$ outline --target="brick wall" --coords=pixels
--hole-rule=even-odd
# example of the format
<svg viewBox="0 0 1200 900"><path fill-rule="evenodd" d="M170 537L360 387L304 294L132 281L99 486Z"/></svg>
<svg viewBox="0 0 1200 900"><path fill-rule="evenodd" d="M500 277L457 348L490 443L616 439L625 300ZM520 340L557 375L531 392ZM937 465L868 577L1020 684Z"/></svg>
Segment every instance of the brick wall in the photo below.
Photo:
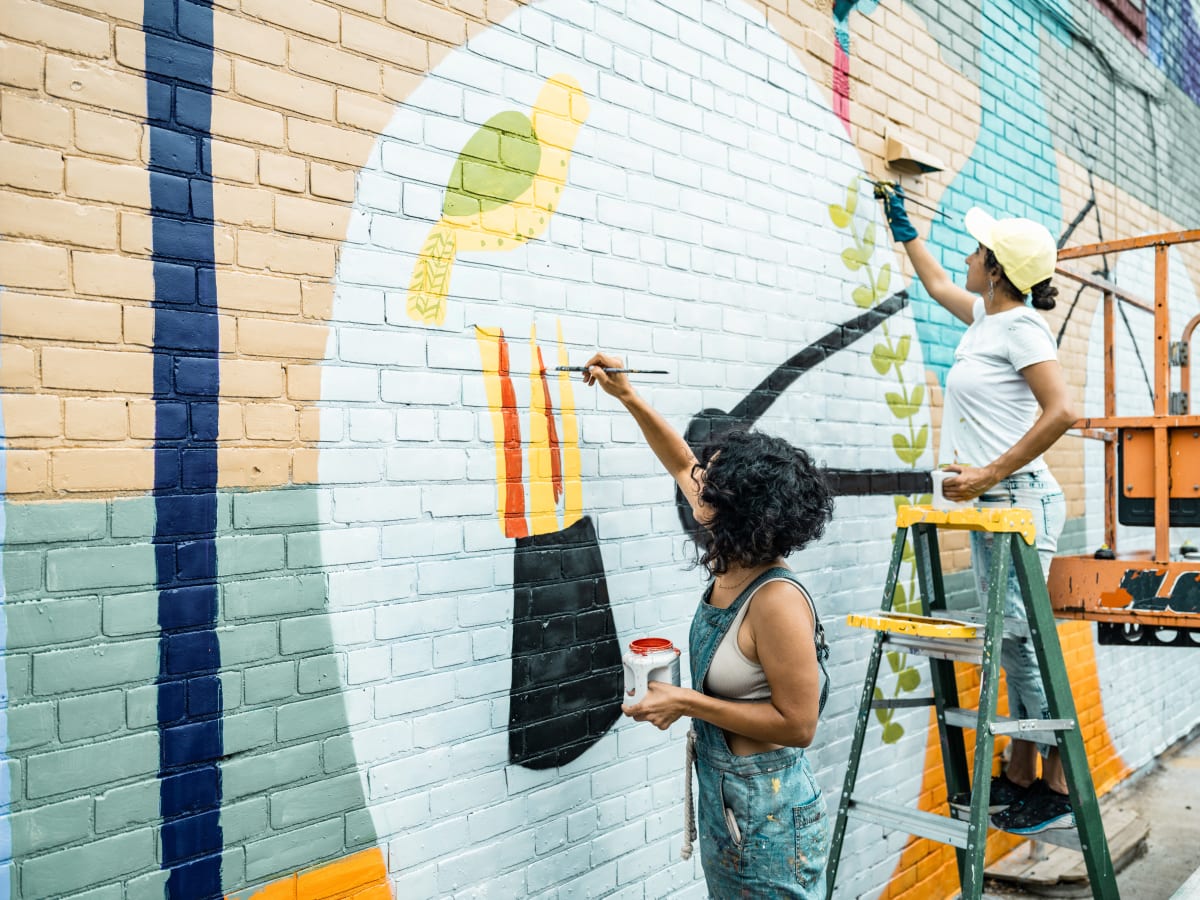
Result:
<svg viewBox="0 0 1200 900"><path fill-rule="evenodd" d="M810 755L827 792L839 791L869 645L841 621L879 602L899 476L935 463L943 377L960 330L910 281L863 179L885 177L884 136L900 131L947 164L905 188L951 218L913 217L946 267L961 276L967 206L1036 217L1073 243L1193 226L1200 220L1200 191L1188 163L1200 149L1195 12L1152 1L1140 38L1098 6L993 0L965 13L941 4L570 0L521 5L501 0L232 0L215 4L10 0L0 12L0 398L3 465L4 768L0 769L0 852L11 897L703 897L698 861L681 862L683 725L664 734L619 717L620 650L632 637L659 633L683 645L700 587L671 490L629 418L605 397L553 371L605 348L670 375L640 381L653 402L682 431L721 410L796 441L842 472L847 488L826 538L791 561L818 599L834 645L831 699ZM1061 627L1097 784L1106 791L1197 725L1200 707L1185 687L1188 651L1098 647L1088 624ZM947 897L956 885L952 853L861 825L848 832L839 896ZM875 794L930 809L938 802L936 735L917 711L870 732L860 783ZM1065 286L1049 318L1077 404L1096 411L1102 386L1097 295ZM1065 438L1048 456L1068 495L1071 551L1100 543L1102 462L1080 439ZM1172 313L1179 324L1196 312L1200 249L1172 252ZM1131 341L1120 336L1122 412L1148 403ZM1114 263L1113 278L1151 295L1152 266L1133 254ZM960 593L968 592L966 542L947 540L942 559ZM1130 319L1148 354L1147 322Z"/></svg>

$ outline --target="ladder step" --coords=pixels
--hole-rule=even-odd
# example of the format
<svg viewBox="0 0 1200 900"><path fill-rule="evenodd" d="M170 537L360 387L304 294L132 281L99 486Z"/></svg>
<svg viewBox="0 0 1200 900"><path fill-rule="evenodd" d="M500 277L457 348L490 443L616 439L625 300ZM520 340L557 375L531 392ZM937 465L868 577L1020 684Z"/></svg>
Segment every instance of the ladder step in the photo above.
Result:
<svg viewBox="0 0 1200 900"><path fill-rule="evenodd" d="M1009 638L1031 638L1031 633L1027 620L1021 617L1015 617L1005 616L1003 622L1003 636ZM986 616L981 610L975 609L954 610L952 615L963 622L976 625L982 629L986 627Z"/></svg>
<svg viewBox="0 0 1200 900"><path fill-rule="evenodd" d="M983 639L955 639L927 638L904 634L880 632L884 643L918 655L934 658L972 662L978 664L982 661Z"/></svg>
<svg viewBox="0 0 1200 900"><path fill-rule="evenodd" d="M893 611L881 612L872 614L849 614L846 622L852 626L929 638L958 639L978 637L981 625L977 623L969 623L953 619L903 613Z"/></svg>
<svg viewBox="0 0 1200 900"><path fill-rule="evenodd" d="M892 698L880 700L872 700L869 706L873 709L889 709L923 707L935 706L936 702L935 697L929 696L930 697L907 698Z"/></svg>
<svg viewBox="0 0 1200 900"><path fill-rule="evenodd" d="M907 806L850 799L848 803L849 811L866 820L881 825L886 829L914 835L964 849L968 847L969 824L955 819L918 810Z"/></svg>
<svg viewBox="0 0 1200 900"><path fill-rule="evenodd" d="M996 715L993 719L989 729L993 735L1005 735L1037 743L1054 744L1057 740L1055 732L1073 730L1078 726L1074 719L1013 719L1009 717ZM978 710L948 707L945 710L945 720L947 724L955 727L975 729L978 724Z"/></svg>

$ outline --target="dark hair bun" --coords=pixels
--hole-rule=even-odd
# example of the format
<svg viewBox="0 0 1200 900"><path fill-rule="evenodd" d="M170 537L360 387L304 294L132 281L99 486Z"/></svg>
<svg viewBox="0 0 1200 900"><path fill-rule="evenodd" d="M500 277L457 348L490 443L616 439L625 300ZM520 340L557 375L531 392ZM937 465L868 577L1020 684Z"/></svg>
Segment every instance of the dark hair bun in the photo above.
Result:
<svg viewBox="0 0 1200 900"><path fill-rule="evenodd" d="M1042 310L1049 310L1055 308L1058 293L1057 289L1052 286L1050 278L1034 285L1031 290L1032 296L1031 302L1033 307Z"/></svg>

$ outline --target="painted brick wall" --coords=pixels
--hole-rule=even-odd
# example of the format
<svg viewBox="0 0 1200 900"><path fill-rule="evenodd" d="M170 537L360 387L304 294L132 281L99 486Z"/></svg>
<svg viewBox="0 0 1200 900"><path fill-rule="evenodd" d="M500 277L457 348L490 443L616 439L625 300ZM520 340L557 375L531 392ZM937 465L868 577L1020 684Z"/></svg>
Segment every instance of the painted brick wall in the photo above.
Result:
<svg viewBox="0 0 1200 900"><path fill-rule="evenodd" d="M1118 23L1105 1L991 0L972 10L917 0L834 4L752 0L432 0L8 1L0 11L0 395L3 623L0 895L31 898L703 897L698 861L682 862L683 726L661 733L618 717L621 647L650 632L683 643L700 586L668 480L618 407L553 370L604 347L670 375L642 382L658 409L696 436L716 410L797 441L838 471L843 494L827 538L791 561L818 599L834 645L831 699L810 755L827 792L839 791L869 646L843 616L878 604L896 501L936 458L943 379L961 330L908 277L863 179L884 177L884 135L900 131L947 165L905 187L949 217L913 216L948 269L961 274L968 206L1037 217L1072 244L1200 224L1198 20L1193 6L1150 1L1142 33ZM1097 785L1107 791L1200 723L1187 650L1099 647L1089 624L1060 626ZM943 897L956 890L952 853L859 825L848 831L839 897ZM934 810L944 797L927 717L912 711L870 732L859 782L878 796ZM1077 404L1094 412L1103 402L1098 296L1063 286L1049 318ZM1102 462L1094 447L1067 437L1048 456L1069 497L1068 551L1100 543ZM1150 410L1133 338L1149 353L1151 329L1136 311L1119 337L1122 412ZM1180 324L1197 311L1200 249L1172 251L1172 314ZM1150 257L1128 254L1108 274L1141 295L1153 294ZM965 541L947 539L942 558L961 604L969 591ZM896 696L926 689L926 669L908 660L884 687ZM1149 546L1147 535L1127 528L1122 546Z"/></svg>

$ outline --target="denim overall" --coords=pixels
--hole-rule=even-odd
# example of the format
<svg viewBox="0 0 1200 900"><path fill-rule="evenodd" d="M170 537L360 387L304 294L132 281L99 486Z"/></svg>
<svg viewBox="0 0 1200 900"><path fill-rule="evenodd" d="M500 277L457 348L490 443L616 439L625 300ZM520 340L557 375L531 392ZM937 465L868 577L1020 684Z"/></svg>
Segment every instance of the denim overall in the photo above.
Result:
<svg viewBox="0 0 1200 900"><path fill-rule="evenodd" d="M803 749L787 747L745 756L735 755L730 751L722 729L700 719L694 719L688 737L687 806L691 806L691 761L693 754L699 786L699 836L703 868L710 896L715 899L788 897L812 900L824 897L828 834L826 806ZM777 566L757 577L726 610L709 605L710 588L698 608L690 629L690 661L693 688L701 691L713 656L740 609L757 588L771 580L799 582L791 571ZM818 661L823 679L819 708L823 710L829 689L825 664L829 651L811 599ZM690 853L690 844L685 841L685 859Z"/></svg>

